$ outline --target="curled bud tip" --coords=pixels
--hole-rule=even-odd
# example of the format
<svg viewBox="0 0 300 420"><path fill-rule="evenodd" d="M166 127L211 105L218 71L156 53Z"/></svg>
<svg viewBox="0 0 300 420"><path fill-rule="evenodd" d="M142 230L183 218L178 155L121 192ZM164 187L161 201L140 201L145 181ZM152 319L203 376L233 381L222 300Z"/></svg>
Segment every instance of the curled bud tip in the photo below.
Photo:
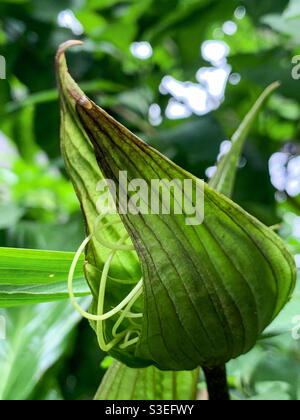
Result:
<svg viewBox="0 0 300 420"><path fill-rule="evenodd" d="M59 46L58 50L56 54L56 63L58 64L61 57L65 52L68 49L73 46L79 46L84 44L82 41L78 40L69 40Z"/></svg>

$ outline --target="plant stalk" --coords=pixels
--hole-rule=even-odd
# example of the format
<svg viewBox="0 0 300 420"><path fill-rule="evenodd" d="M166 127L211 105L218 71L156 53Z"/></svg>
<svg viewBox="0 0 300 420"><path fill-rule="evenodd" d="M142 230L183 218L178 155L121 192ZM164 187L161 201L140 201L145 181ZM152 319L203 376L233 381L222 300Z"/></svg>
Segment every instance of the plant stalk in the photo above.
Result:
<svg viewBox="0 0 300 420"><path fill-rule="evenodd" d="M225 365L213 368L202 367L205 375L207 386L210 401L229 401L230 399L229 390L227 381L226 366Z"/></svg>

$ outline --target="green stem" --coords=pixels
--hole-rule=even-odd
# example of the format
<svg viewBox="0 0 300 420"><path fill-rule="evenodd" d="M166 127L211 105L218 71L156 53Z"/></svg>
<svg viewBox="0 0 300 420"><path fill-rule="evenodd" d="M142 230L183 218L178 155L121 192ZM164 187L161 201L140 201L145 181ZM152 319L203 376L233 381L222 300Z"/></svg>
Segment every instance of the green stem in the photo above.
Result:
<svg viewBox="0 0 300 420"><path fill-rule="evenodd" d="M205 375L207 386L210 401L229 401L230 399L229 391L228 387L226 369L226 365L213 368L209 368L203 367L203 370Z"/></svg>

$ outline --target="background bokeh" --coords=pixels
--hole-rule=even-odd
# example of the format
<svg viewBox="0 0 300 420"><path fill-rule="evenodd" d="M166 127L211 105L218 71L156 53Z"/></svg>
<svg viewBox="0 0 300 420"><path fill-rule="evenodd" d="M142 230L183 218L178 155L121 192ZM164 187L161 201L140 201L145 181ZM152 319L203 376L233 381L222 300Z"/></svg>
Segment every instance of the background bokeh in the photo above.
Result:
<svg viewBox="0 0 300 420"><path fill-rule="evenodd" d="M0 0L0 54L6 58L6 80L0 80L0 246L67 251L74 251L84 238L84 230L78 202L64 170L59 144L59 109L54 70L54 55L59 44L69 39L83 39L84 47L74 48L67 54L71 73L89 95L117 119L184 168L206 180L213 174L216 162L228 150L229 139L262 90L273 81L280 80L281 86L268 103L251 132L240 165L234 197L235 201L268 225L281 224L280 233L292 249L300 268L300 146L299 138L300 104L300 67L298 72L291 60L300 53L300 0L225 0ZM66 302L1 310L8 320L9 333L6 341L0 341L0 399L91 399L109 362L99 350L94 336L87 322L81 322ZM271 399L300 399L300 340L292 339L293 318L300 313L299 287L290 305L271 327L269 337L262 340L253 351L229 365L230 382L238 398ZM287 331L283 334L274 336L274 331Z"/></svg>

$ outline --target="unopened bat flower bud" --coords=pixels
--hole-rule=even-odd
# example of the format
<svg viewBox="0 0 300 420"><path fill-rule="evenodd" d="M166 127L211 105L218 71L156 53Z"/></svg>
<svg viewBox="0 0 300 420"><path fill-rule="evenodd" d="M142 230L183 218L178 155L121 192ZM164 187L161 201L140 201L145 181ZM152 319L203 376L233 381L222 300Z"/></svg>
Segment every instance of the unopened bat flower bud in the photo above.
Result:
<svg viewBox="0 0 300 420"><path fill-rule="evenodd" d="M94 296L93 313L88 315L93 322L101 347L126 363L140 365L154 364L162 370L191 370L198 366L215 367L249 351L255 344L260 335L288 302L295 285L296 271L294 259L282 240L271 230L228 198L176 165L130 132L84 95L67 72L63 52L67 45L60 49L57 62L63 116L62 133L62 146L67 168L79 197L87 224L88 240L83 245L89 244L87 277ZM94 177L98 169L104 178L115 182L116 208L120 210L119 202L132 203L127 212L120 211L120 215L95 215L93 188L96 183ZM125 272L127 263L130 283L116 279L116 273ZM189 209L200 209L195 223L186 223L191 217ZM105 224L110 228L118 226L114 236L111 232L109 242L104 233ZM123 188L119 174L126 171L127 181L131 188ZM89 167L84 150L92 156L93 172ZM167 183L172 186L167 199L162 192ZM153 212L153 200L159 203L160 212ZM146 190L138 195L134 187L138 184ZM127 295L120 298L119 289L126 290ZM163 181L154 187L153 179ZM202 198L195 208L197 196ZM184 185L190 185L189 191L184 189ZM113 263L116 254L120 259ZM98 165L95 169L95 157Z"/></svg>

